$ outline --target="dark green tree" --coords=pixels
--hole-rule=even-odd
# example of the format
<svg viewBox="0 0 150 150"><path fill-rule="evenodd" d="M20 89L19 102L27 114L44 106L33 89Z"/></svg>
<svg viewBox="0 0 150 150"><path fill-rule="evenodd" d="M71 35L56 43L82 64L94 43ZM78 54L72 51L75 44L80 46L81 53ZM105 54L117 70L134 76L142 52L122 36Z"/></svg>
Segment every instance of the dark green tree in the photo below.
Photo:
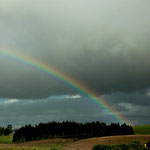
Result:
<svg viewBox="0 0 150 150"><path fill-rule="evenodd" d="M8 125L4 130L4 135L8 135L12 133L13 132L12 125Z"/></svg>

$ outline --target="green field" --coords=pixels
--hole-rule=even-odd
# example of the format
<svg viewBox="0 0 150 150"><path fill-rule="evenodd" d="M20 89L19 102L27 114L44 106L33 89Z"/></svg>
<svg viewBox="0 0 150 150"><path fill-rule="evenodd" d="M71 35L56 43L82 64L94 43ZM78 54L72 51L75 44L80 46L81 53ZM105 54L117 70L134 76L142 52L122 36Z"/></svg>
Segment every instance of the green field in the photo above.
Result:
<svg viewBox="0 0 150 150"><path fill-rule="evenodd" d="M9 135L11 136L0 136L0 143L8 144L12 144L13 136L14 135Z"/></svg>
<svg viewBox="0 0 150 150"><path fill-rule="evenodd" d="M138 125L140 126L135 126L133 127L134 131L135 134L140 135L149 135L150 133L150 125Z"/></svg>

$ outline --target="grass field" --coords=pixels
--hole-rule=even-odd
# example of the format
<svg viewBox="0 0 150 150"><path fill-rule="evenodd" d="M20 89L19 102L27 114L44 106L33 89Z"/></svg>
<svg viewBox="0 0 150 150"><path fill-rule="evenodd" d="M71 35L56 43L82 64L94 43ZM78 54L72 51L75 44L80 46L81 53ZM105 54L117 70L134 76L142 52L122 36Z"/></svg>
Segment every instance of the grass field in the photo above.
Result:
<svg viewBox="0 0 150 150"><path fill-rule="evenodd" d="M75 142L75 140L71 139L50 139L46 140L34 141L22 143L16 144L12 143L13 136L0 136L0 150L62 150L63 148L64 147L71 144Z"/></svg>
<svg viewBox="0 0 150 150"><path fill-rule="evenodd" d="M11 136L0 136L0 143L7 144L12 144L13 136L14 135L9 135Z"/></svg>
<svg viewBox="0 0 150 150"><path fill-rule="evenodd" d="M150 125L142 125L138 126L135 126L133 127L134 131L135 134L138 135L150 135Z"/></svg>

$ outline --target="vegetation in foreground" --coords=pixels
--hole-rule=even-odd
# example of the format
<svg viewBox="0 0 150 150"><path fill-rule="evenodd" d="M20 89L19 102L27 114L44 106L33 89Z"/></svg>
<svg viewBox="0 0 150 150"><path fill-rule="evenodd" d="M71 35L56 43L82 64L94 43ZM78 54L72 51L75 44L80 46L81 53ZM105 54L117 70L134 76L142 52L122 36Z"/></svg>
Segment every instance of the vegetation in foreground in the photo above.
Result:
<svg viewBox="0 0 150 150"><path fill-rule="evenodd" d="M149 135L150 133L150 125L141 125L137 126L133 126L134 132L135 134L140 135Z"/></svg>
<svg viewBox="0 0 150 150"><path fill-rule="evenodd" d="M144 146L146 145L141 144L140 141L139 141L136 140L128 144L113 145L110 146L106 145L99 145L93 146L95 147L91 150L150 150L150 148L146 147Z"/></svg>
<svg viewBox="0 0 150 150"><path fill-rule="evenodd" d="M45 139L56 138L65 138L82 139L96 137L108 136L115 135L130 135L134 134L133 127L125 124L120 125L119 123L112 123L109 125L108 125L104 123L96 122L82 123L70 122L66 121L68 122L57 122L41 123L38 125L33 126L29 125L27 125L16 130L15 131L13 138L13 142L25 142L29 141Z"/></svg>

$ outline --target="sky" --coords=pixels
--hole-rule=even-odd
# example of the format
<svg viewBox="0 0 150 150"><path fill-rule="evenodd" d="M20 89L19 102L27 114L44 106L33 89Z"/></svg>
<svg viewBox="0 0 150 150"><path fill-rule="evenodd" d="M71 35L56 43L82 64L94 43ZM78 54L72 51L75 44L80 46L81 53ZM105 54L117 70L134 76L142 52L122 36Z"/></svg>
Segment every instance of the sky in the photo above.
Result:
<svg viewBox="0 0 150 150"><path fill-rule="evenodd" d="M0 50L4 50L17 51L23 55L32 57L38 61L40 61L49 66L52 66L61 72L66 74L77 81L81 84L95 92L115 109L117 113L124 116L135 125L142 124L150 124L150 71L149 67L150 63L150 29L149 8L150 4L150 0L93 0L29 0L0 0ZM81 93L50 77L29 66L21 64L16 61L0 55L0 125L5 126L11 124L16 127L26 124L35 124L41 122L70 120L80 122L96 121L96 120L108 123L115 122L114 118L107 113L103 108L95 104Z"/></svg>

